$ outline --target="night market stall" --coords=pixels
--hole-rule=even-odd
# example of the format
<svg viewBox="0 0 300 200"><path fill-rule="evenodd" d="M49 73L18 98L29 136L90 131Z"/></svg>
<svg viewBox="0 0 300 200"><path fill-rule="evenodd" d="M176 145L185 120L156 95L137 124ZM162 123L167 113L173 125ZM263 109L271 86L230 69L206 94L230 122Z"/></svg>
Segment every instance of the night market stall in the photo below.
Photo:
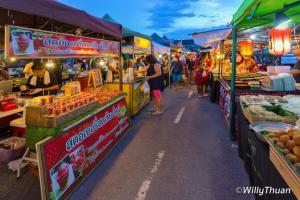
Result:
<svg viewBox="0 0 300 200"><path fill-rule="evenodd" d="M276 192L271 192L262 196L256 195L256 199L290 199L292 200L300 198L300 170L299 166L300 156L299 152L300 144L299 140L300 134L298 126L299 122L299 96L296 91L293 95L288 95L287 91L295 91L296 85L294 79L290 80L290 74L295 72L295 70L290 70L290 66L268 66L268 73L266 78L262 79L260 84L263 86L270 86L271 90L269 94L264 93L260 88L257 93L253 93L249 95L241 95L239 99L237 97L236 82L237 78L236 74L237 62L237 39L248 33L255 34L262 38L266 38L269 40L268 47L271 53L279 58L286 54L291 52L292 42L296 44L300 41L298 39L299 31L297 25L300 21L300 1L293 1L281 0L276 2L269 0L264 1L246 0L240 7L233 17L232 46L232 70L230 90L230 129L231 135L234 131L235 112L237 111L237 123L239 155L243 159L252 185L264 188L268 186L277 189ZM241 48L245 47L244 53L249 53L253 50L252 41L248 40L240 44ZM292 193L283 193L278 190L281 188L290 188ZM294 45L293 52L296 56L298 45ZM280 75L280 72L288 72Z"/></svg>
<svg viewBox="0 0 300 200"><path fill-rule="evenodd" d="M144 78L145 74L143 70L142 70L145 65L144 61L146 56L152 53L151 40L149 36L142 34L125 27L123 27L122 30L123 37L122 42L122 47L123 61L122 63L124 67L123 80L123 92L127 94L126 99L130 114L133 116L137 115L150 101L150 95L141 91L141 89L144 83ZM113 89L117 88L119 84L117 80L113 80L112 82L108 83L109 87ZM118 23L110 16L106 14L103 18L108 21Z"/></svg>
<svg viewBox="0 0 300 200"><path fill-rule="evenodd" d="M0 142L1 159L6 158L5 163L18 158L24 153L21 160L9 162L9 167L18 171L18 178L20 174L22 164L28 165L39 177L42 199L65 199L82 183L108 153L127 132L130 126L130 121L124 96L119 89L123 88L121 82L116 91L104 87L101 78L101 71L97 69L89 70L86 87L76 81L66 83L63 87L63 93L58 90L54 93L45 89L37 88L28 90L25 95L26 102L23 117L25 121L24 131L20 137L11 137ZM122 37L121 26L101 20L82 11L65 5L55 1L41 0L29 0L25 2L18 0L0 1L1 17L0 45L4 48L5 60L15 59L33 61L32 68L34 73L29 82L39 84L41 74L43 75L41 84L48 85L54 80L50 72L55 66L58 59L75 58L100 58L107 57L118 60L121 54L120 42ZM5 91L1 96L1 116L16 111L20 112L20 108L14 98ZM8 87L1 84L1 90ZM120 75L122 78L122 68L120 68Z"/></svg>
<svg viewBox="0 0 300 200"><path fill-rule="evenodd" d="M195 33L192 34L192 37L195 43L195 44L200 45L203 49L200 50L200 52L209 52L212 56L212 60L213 62L211 71L210 88L210 98L211 102L217 102L219 101L220 91L219 82L222 76L223 70L223 66L225 62L226 58L225 49L225 42L226 38L228 38L231 32L231 28L226 28L224 29L220 29L201 32ZM225 113L224 111L224 115L226 115Z"/></svg>

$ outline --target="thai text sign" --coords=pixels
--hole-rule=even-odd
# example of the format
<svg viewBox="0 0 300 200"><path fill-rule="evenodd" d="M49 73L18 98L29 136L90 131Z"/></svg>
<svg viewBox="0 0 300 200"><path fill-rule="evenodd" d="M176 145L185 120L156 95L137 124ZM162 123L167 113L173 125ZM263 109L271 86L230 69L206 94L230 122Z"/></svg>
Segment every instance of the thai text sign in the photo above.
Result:
<svg viewBox="0 0 300 200"><path fill-rule="evenodd" d="M123 97L104 108L97 111L84 121L78 123L67 130L59 136L53 139L37 144L37 149L41 152L40 154L42 162L40 164L41 182L43 190L42 191L42 199L52 199L50 200L64 199L89 175L91 171L95 169L97 165L112 148L127 132L130 126L130 122L124 97Z"/></svg>
<svg viewBox="0 0 300 200"><path fill-rule="evenodd" d="M119 56L119 42L103 40L99 39L89 38L78 36L38 30L32 29L23 28L11 26L6 26L5 37L6 37L5 46L5 55L8 57L33 58L52 57L78 57L111 56Z"/></svg>

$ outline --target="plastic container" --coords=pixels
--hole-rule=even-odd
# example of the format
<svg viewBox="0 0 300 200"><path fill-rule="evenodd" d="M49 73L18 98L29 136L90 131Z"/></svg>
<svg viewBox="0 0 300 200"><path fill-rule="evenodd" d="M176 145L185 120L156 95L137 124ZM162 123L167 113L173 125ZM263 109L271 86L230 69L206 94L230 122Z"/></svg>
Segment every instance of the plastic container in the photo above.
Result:
<svg viewBox="0 0 300 200"><path fill-rule="evenodd" d="M25 139L26 127L25 119L26 118L22 117L11 121L10 124L10 129L12 133L13 136L18 137L24 137Z"/></svg>
<svg viewBox="0 0 300 200"><path fill-rule="evenodd" d="M25 138L15 137L11 137L1 141L0 142L0 163L4 163L4 164L17 159L21 158L24 153L26 149L25 143L26 144ZM6 145L11 145L9 149L4 149L3 146Z"/></svg>
<svg viewBox="0 0 300 200"><path fill-rule="evenodd" d="M275 73L279 74L280 73L289 73L291 69L291 66L275 66Z"/></svg>
<svg viewBox="0 0 300 200"><path fill-rule="evenodd" d="M275 73L275 66L267 66L267 72L271 74Z"/></svg>
<svg viewBox="0 0 300 200"><path fill-rule="evenodd" d="M289 73L291 69L291 66L267 66L267 72L270 73L277 73L275 74L284 73Z"/></svg>

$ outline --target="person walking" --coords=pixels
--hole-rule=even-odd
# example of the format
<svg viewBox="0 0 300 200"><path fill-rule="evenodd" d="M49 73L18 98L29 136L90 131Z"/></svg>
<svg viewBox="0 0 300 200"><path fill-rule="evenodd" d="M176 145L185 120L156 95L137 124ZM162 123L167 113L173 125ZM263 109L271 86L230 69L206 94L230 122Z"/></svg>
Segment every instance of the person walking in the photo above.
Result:
<svg viewBox="0 0 300 200"><path fill-rule="evenodd" d="M146 58L146 63L148 67L147 72L146 78L148 81L150 87L150 91L153 99L154 101L154 110L152 113L152 115L159 115L163 114L163 110L162 99L161 90L162 90L164 86L163 81L163 76L161 66L161 64L159 63L154 55L148 55Z"/></svg>
<svg viewBox="0 0 300 200"><path fill-rule="evenodd" d="M164 78L165 87L169 86L170 82L169 84L170 81L169 80L169 73L170 75L169 68L169 59L167 54L163 55L161 62L163 76Z"/></svg>
<svg viewBox="0 0 300 200"><path fill-rule="evenodd" d="M194 74L194 63L192 57L192 55L190 54L187 55L186 65L188 81L187 80L188 84L192 85Z"/></svg>
<svg viewBox="0 0 300 200"><path fill-rule="evenodd" d="M180 82L183 87L188 81L188 71L186 65L186 57L183 52L180 52L179 61L180 68L182 68L182 72L181 73L182 77L182 81Z"/></svg>
<svg viewBox="0 0 300 200"><path fill-rule="evenodd" d="M180 82L182 82L182 62L180 62L178 57L174 56L172 62L171 66L172 72L172 79L174 86L175 90L179 88Z"/></svg>
<svg viewBox="0 0 300 200"><path fill-rule="evenodd" d="M208 54L204 53L200 54L198 54L196 60L194 61L195 73L195 82L197 86L198 98L201 98L209 95L207 93L208 83L208 79L209 77L208 72L208 68L207 66L211 65L211 64L208 59Z"/></svg>
<svg viewBox="0 0 300 200"><path fill-rule="evenodd" d="M205 97L209 95L209 90L208 92L209 84L209 72L211 68L212 64L212 62L210 52L209 52L207 53L206 54L204 59L205 69L205 73L204 71L205 76L204 77L205 81L204 88L204 95Z"/></svg>

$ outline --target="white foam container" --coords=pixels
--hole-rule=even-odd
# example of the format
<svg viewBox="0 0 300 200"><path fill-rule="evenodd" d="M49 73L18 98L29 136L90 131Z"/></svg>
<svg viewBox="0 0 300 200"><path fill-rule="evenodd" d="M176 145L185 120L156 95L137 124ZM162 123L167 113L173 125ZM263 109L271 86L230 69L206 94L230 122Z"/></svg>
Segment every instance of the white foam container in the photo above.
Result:
<svg viewBox="0 0 300 200"><path fill-rule="evenodd" d="M284 73L289 73L291 69L291 66L268 66L267 68L267 72L270 73L277 73L275 74Z"/></svg>

